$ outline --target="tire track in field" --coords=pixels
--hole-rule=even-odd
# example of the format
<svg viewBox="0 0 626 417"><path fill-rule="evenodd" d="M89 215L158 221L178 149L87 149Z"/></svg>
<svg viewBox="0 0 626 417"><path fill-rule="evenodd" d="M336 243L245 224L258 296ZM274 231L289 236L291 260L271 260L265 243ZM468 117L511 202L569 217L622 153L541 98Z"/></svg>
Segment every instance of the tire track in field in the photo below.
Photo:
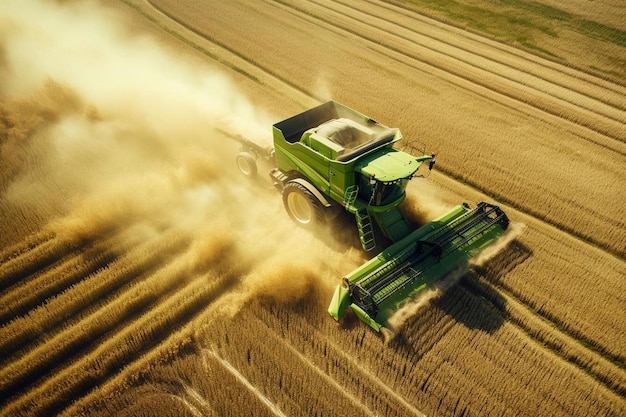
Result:
<svg viewBox="0 0 626 417"><path fill-rule="evenodd" d="M586 97L607 105L609 109L626 110L626 101L622 100L626 92L625 87L587 73L582 70L560 64L538 56L490 39L429 18L417 13L411 13L411 22L419 22L429 26L432 32L421 30L419 25L410 25L406 23L400 23L404 17L402 12L411 10L387 3L373 0L366 0L371 4L394 13L394 19L379 17L393 24L420 35L494 62L515 70L520 70L523 66L523 72L567 90L573 90ZM459 43L453 44L446 39L446 34L457 35L466 39L464 44ZM354 2L349 0L336 0L348 7L353 7ZM596 111L593 107L586 106L589 110ZM374 17L379 15L368 14Z"/></svg>
<svg viewBox="0 0 626 417"><path fill-rule="evenodd" d="M541 55L535 54L526 50L509 46L509 43L496 40L491 41L487 38L481 35L479 30L467 29L454 23L448 24L445 19L439 20L438 16L433 17L409 6L405 6L402 2L393 0L365 0L371 3L375 3L381 8L396 11L400 14L406 13L415 15L416 20L430 22L450 30L455 30L463 35L487 42L495 49L507 51L509 53L527 60L549 69L556 69L563 72L572 77L588 83L594 86L611 89L615 87L623 89L626 88L626 84L604 79L604 74L600 73L595 73L591 70L569 63L565 66L557 59L545 54Z"/></svg>
<svg viewBox="0 0 626 417"><path fill-rule="evenodd" d="M277 406L254 385L249 382L235 367L222 357L213 349L204 349L202 352L203 361L206 361L207 356L211 357L220 364L240 383L272 412L273 415L280 417L286 417L286 415L282 412L278 406ZM196 398L198 403L202 404L207 403L196 392L190 393L188 387L187 392L189 396ZM208 365L205 365L205 370L209 368Z"/></svg>
<svg viewBox="0 0 626 417"><path fill-rule="evenodd" d="M355 5L342 4L344 8L333 2L313 1L318 8L292 5L278 0L272 0L360 38L384 49L400 54L405 57L433 67L479 87L486 88L501 95L563 119L601 134L613 140L624 143L626 139L623 135L623 125L626 120L623 99L620 108L603 103L596 98L580 92L575 82L568 82L569 88L563 87L550 81L543 80L530 72L499 63L492 58L481 55L476 55L474 51L466 51L432 36L404 26L400 27L390 18L363 11ZM375 36L371 34L372 28L384 32L384 36ZM325 14L320 12L319 7L331 12ZM400 45L393 45L392 40L400 40ZM399 34L400 30L408 31L408 34ZM547 102L555 102L551 105L546 105ZM618 96L617 90L613 95ZM447 33L452 34L450 28Z"/></svg>
<svg viewBox="0 0 626 417"><path fill-rule="evenodd" d="M289 331L285 331L284 324L262 305L252 311L246 309L241 311L237 319L264 335L265 342L262 347L254 344L253 335L246 335L238 337L237 333L230 330L222 330L229 335L226 343L222 342L223 336L211 335L214 344L211 348L225 358L243 374L251 372L247 379L254 383L259 370L266 367L265 363L274 354L281 358L277 361L268 361L280 365L276 372L271 372L273 384L265 387L264 395L270 398L274 395L286 395L303 382L292 379L299 374L309 375L308 386L300 388L313 392L319 392L320 397L315 402L315 410L318 415L328 408L332 409L340 404L342 409L358 410L357 415L405 415L424 416L417 408L399 396L395 392L380 381L377 376L362 367L354 358L342 351L314 327L305 321L301 322L299 315L287 308L285 313L293 315L289 325ZM282 409L287 415L292 406L301 412L310 412L314 409L300 402ZM231 346L230 340L238 340L237 346ZM282 394L274 392L278 389Z"/></svg>

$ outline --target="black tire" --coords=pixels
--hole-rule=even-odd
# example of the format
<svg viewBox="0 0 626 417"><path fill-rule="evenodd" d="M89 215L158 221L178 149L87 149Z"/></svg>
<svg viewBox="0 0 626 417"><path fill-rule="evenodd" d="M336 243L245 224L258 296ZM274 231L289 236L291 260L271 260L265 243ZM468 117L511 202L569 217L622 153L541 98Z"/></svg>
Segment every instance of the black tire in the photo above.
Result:
<svg viewBox="0 0 626 417"><path fill-rule="evenodd" d="M241 152L237 155L236 160L237 166L240 172L245 176L249 178L252 178L256 176L258 171L256 161L253 155L248 152Z"/></svg>
<svg viewBox="0 0 626 417"><path fill-rule="evenodd" d="M296 182L288 182L283 190L283 202L286 210L291 219L299 225L306 228L313 228L323 222L324 216L324 208L318 199L305 187L301 184Z"/></svg>

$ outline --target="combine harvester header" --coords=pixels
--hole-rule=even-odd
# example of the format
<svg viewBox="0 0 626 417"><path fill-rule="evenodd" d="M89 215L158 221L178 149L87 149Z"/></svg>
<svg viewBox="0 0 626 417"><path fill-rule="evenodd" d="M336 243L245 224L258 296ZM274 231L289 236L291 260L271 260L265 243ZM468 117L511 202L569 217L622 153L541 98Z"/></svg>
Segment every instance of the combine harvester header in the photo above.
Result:
<svg viewBox="0 0 626 417"><path fill-rule="evenodd" d="M466 203L414 231L397 207L406 197L405 187L412 178L425 176L418 173L423 163L428 162L429 172L435 166L435 155L415 156L395 148L394 144L403 138L398 129L388 127L333 100L274 124L273 129L274 149L265 149L240 136L228 135L243 145L236 161L240 170L245 176L255 176L258 170L257 163L265 161L271 165L269 173L272 183L282 194L285 208L292 220L304 227L311 228L330 221L342 211L353 214L361 243L365 252L384 247L381 253L344 277L334 293L328 311L338 321L349 307L358 317L377 331L400 306L425 288L467 264L468 260L505 233L509 222L504 212L497 206L482 201L472 210Z"/></svg>
<svg viewBox="0 0 626 417"><path fill-rule="evenodd" d="M466 266L469 259L481 252L484 248L502 235L508 226L508 217L496 206L482 202L474 210L465 204L456 208L443 216L421 227L406 237L388 247L377 256L344 277L341 285L337 287L332 298L328 311L337 321L349 306L360 319L378 331L395 311L423 290L458 269Z"/></svg>

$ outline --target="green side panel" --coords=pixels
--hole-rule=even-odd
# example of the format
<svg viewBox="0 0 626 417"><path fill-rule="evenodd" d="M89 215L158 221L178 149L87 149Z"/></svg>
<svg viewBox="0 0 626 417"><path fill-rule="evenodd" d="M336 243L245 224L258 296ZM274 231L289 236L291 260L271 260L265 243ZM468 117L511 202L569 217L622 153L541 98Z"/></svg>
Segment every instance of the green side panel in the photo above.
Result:
<svg viewBox="0 0 626 417"><path fill-rule="evenodd" d="M400 241L412 232L408 223L395 204L393 207L385 211L373 211L373 215L383 234L393 242Z"/></svg>
<svg viewBox="0 0 626 417"><path fill-rule="evenodd" d="M275 157L277 166L284 172L298 171L319 190L324 194L328 195L330 191L330 184L328 179L329 169L329 165L328 160L312 152L299 143L290 145L286 145L287 149L280 147L275 147Z"/></svg>
<svg viewBox="0 0 626 417"><path fill-rule="evenodd" d="M348 289L342 286L337 286L334 293L330 304L328 308L328 313L338 321L343 315L346 309L350 304L350 298L349 294Z"/></svg>
<svg viewBox="0 0 626 417"><path fill-rule="evenodd" d="M406 249L417 240L421 239L429 233L433 232L443 224L447 223L462 214L464 211L463 207L458 206L446 214L423 226L412 233L384 250L378 255L365 263L347 275L346 279L351 282L356 282L362 277L366 276L386 263L394 259L395 256L403 250Z"/></svg>
<svg viewBox="0 0 626 417"><path fill-rule="evenodd" d="M357 317L378 332L383 327L380 323L373 319L362 309L357 305L353 304L349 305Z"/></svg>
<svg viewBox="0 0 626 417"><path fill-rule="evenodd" d="M344 200L346 190L355 184L354 165L354 161L346 162L330 161L329 165L330 195L332 199L340 203Z"/></svg>

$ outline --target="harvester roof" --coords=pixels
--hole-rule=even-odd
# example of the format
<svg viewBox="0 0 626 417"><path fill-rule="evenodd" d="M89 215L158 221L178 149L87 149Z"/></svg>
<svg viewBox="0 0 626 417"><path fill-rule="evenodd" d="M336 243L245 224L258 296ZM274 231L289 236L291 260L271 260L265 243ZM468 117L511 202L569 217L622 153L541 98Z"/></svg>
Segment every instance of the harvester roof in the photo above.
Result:
<svg viewBox="0 0 626 417"><path fill-rule="evenodd" d="M382 182L388 182L412 177L419 168L421 164L415 157L407 153L391 148L384 148L383 150L366 156L356 164L356 170L366 176L372 177Z"/></svg>

